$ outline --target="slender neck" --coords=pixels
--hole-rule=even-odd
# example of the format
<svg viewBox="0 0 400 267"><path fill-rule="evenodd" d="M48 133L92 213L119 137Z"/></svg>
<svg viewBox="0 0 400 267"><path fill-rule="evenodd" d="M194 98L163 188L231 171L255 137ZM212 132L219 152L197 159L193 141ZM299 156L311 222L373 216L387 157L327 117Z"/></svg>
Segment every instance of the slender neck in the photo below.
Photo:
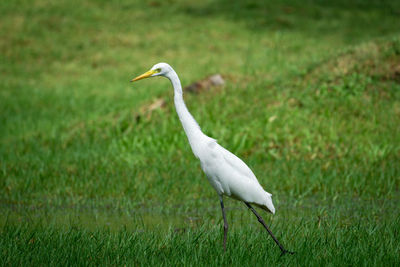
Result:
<svg viewBox="0 0 400 267"><path fill-rule="evenodd" d="M177 113L192 148L193 150L194 140L197 136L203 135L199 126L193 117L188 110L184 102L183 97L183 93L180 81L176 72L170 71L166 76L171 82L174 89L174 101Z"/></svg>

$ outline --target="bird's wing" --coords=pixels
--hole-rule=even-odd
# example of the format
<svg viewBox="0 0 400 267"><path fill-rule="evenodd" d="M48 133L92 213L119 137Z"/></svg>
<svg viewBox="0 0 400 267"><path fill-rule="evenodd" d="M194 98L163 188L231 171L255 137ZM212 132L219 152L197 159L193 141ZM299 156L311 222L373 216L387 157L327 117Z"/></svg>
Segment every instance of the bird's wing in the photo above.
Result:
<svg viewBox="0 0 400 267"><path fill-rule="evenodd" d="M256 177L249 167L239 158L235 155L223 147L219 145L218 146L220 151L223 157L227 164L239 173L247 178L256 182L259 183Z"/></svg>

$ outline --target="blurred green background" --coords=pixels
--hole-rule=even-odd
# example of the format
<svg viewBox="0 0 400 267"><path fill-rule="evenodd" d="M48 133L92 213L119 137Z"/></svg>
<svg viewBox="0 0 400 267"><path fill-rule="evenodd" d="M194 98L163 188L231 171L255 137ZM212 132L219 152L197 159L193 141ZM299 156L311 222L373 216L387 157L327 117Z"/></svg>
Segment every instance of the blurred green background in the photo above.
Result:
<svg viewBox="0 0 400 267"><path fill-rule="evenodd" d="M399 264L400 104L400 1L363 1L216 1L38 1L3 1L0 5L0 143L0 214L2 266L14 263L55 264L108 264L207 265L371 265L386 266ZM130 84L129 80L159 62L168 62L176 70L184 87L218 72L225 80L225 85L195 94L184 94L187 106L206 134L243 159L252 169L265 189L273 194L277 215L262 214L286 246L298 252L294 257L279 258L279 251L243 204L232 200L226 202L231 230L226 254L222 252L221 215L217 196L207 181L191 151L173 106L173 90L168 81L160 78ZM166 105L151 112L145 110L157 99L165 99Z"/></svg>

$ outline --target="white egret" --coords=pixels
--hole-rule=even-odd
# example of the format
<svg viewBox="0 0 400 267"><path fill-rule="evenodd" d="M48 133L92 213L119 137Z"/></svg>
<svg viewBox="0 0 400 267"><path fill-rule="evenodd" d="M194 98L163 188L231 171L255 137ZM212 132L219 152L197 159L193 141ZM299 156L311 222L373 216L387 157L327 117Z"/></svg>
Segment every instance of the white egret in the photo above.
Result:
<svg viewBox="0 0 400 267"><path fill-rule="evenodd" d="M285 249L272 233L263 220L254 209L251 205L251 203L273 214L275 213L275 208L272 202L271 194L264 190L251 170L242 160L218 144L216 140L204 134L195 120L188 110L183 99L183 93L180 81L176 73L171 66L165 63L158 63L145 73L131 80L131 82L137 81L149 77L164 76L170 80L174 89L174 101L176 110L191 147L194 154L200 161L202 170L204 171L210 183L219 195L224 223L224 236L223 245L225 251L228 227L223 201L223 196L227 196L244 202L247 206L255 215L279 247L283 254L292 252Z"/></svg>

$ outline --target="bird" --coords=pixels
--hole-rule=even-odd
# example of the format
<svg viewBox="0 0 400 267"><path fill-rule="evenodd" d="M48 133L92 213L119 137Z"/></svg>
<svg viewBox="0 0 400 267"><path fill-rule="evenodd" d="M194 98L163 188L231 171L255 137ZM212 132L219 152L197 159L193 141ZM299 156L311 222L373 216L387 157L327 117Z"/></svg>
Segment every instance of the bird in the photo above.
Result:
<svg viewBox="0 0 400 267"><path fill-rule="evenodd" d="M206 175L210 184L216 191L219 197L224 223L224 234L223 245L224 251L226 250L228 223L226 217L223 197L226 196L243 202L254 214L262 225L268 232L279 247L283 255L287 253L292 254L294 253L284 248L268 227L262 218L251 205L254 205L270 213L275 214L275 208L272 201L271 194L264 190L251 170L241 159L217 143L217 140L210 137L203 133L199 125L188 110L184 101L182 87L178 75L170 65L166 63L157 63L148 71L132 79L131 82L135 82L142 79L160 76L169 79L174 89L174 102L177 114L182 125L193 153L200 162L201 168Z"/></svg>

